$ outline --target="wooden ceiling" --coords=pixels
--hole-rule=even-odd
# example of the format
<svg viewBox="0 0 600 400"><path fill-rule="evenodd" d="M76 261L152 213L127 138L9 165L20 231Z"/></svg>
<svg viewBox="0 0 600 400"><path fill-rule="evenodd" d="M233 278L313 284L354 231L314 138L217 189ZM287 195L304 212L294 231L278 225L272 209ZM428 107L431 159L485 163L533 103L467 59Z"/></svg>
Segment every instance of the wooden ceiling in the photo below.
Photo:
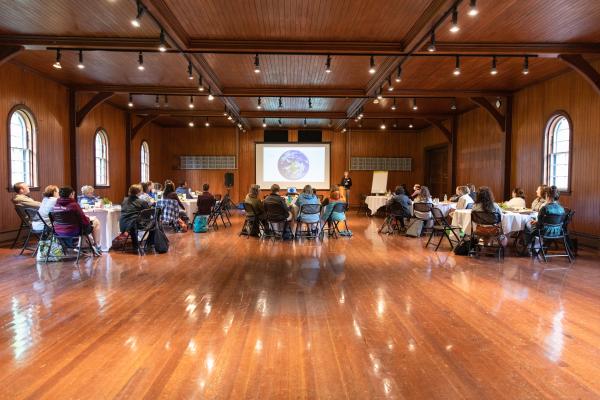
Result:
<svg viewBox="0 0 600 400"><path fill-rule="evenodd" d="M208 115L213 125L232 125L222 114L226 107L246 129L261 127L263 117L270 126L303 127L305 117L309 128L357 126L354 116L361 109L366 114L361 127L377 129L384 118L390 128L396 123L398 130L425 128L432 118L444 119L477 106L470 98L505 96L524 87L566 71L569 67L558 58L559 54L581 54L588 59L596 58L600 50L600 2L593 0L477 0L478 16L467 16L470 0L328 0L140 0L144 10L139 29L130 24L137 11L136 0L101 0L81 2L77 0L29 1L0 0L0 54L17 55L11 60L83 92L115 92L109 102L127 110L128 94L134 93L134 112L140 115L161 114L155 122L164 125L185 126L192 117L200 121ZM199 73L216 98L209 102L205 94L197 91ZM403 66L401 83L393 81L394 91L387 91L387 78L395 78L398 64ZM459 32L450 34L451 11L457 5ZM157 53L161 28L165 31L169 52ZM436 33L436 53L425 51L433 29ZM57 48L62 48L61 70L53 69ZM83 49L85 69L77 69L78 49ZM490 75L492 55L497 55L498 75ZM138 53L143 49L145 71L138 71ZM460 55L461 75L454 76L456 55ZM528 56L530 74L522 74L524 55ZM385 98L375 105L373 99L380 87ZM194 68L194 80L188 80L188 61ZM260 73L254 73L254 60L259 53ZM371 54L374 58L376 73L368 72ZM327 55L331 55L331 74L325 71ZM414 96L420 107L415 111L409 105ZM195 95L193 111L188 108L190 95ZM391 96L396 96L396 110L391 110ZM25 46L25 50L15 53L12 46ZM168 108L164 104L164 94L170 98ZM256 108L259 95L262 108ZM154 105L158 93L160 105Z"/></svg>

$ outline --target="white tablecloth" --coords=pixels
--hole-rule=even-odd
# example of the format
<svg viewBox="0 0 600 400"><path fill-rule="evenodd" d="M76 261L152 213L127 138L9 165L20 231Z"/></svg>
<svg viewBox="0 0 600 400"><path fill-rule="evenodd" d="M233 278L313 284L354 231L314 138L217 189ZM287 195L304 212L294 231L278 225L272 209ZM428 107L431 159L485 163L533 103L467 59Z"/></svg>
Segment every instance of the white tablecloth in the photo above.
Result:
<svg viewBox="0 0 600 400"><path fill-rule="evenodd" d="M440 209L445 217L446 216L447 216L450 211L456 209L456 207L457 203L449 202L447 203L441 203L433 204L434 207ZM410 208L412 215L413 210L412 205Z"/></svg>
<svg viewBox="0 0 600 400"><path fill-rule="evenodd" d="M365 200L365 204L366 202L368 209L372 212L370 213L375 214L380 207L384 207L386 204L389 198L388 196L367 196Z"/></svg>
<svg viewBox="0 0 600 400"><path fill-rule="evenodd" d="M537 213L533 213L530 215L511 212L503 212L501 222L504 233L507 234L524 230L527 223L528 222L537 217ZM466 210L458 210L453 214L452 225L460 226L464 233L471 233L471 209Z"/></svg>
<svg viewBox="0 0 600 400"><path fill-rule="evenodd" d="M185 211L190 221L192 221L193 217L197 210L197 199L187 199L182 201L183 204L185 208Z"/></svg>
<svg viewBox="0 0 600 400"><path fill-rule="evenodd" d="M83 209L84 213L89 217L96 217L99 221L101 225L101 232L100 243L98 243L103 251L108 251L112 244L112 240L120 234L119 221L121 214L120 206L117 207L105 208Z"/></svg>

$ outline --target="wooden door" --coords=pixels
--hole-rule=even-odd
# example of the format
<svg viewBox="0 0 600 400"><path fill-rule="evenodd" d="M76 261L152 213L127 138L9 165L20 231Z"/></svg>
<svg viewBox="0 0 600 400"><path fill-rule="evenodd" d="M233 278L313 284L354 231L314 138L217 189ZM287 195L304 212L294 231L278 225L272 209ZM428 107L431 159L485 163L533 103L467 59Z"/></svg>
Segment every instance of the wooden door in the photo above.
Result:
<svg viewBox="0 0 600 400"><path fill-rule="evenodd" d="M448 192L448 152L449 150L447 145L440 147L432 148L426 150L425 159L425 185L428 186L433 197L438 197L441 201L445 193L450 197L451 193Z"/></svg>

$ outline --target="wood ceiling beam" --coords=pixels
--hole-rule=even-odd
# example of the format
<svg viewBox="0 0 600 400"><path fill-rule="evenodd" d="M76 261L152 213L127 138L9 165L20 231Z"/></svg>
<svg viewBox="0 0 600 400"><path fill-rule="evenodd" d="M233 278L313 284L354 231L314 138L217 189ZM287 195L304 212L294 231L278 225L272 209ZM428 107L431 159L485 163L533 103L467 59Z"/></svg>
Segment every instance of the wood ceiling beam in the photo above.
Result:
<svg viewBox="0 0 600 400"><path fill-rule="evenodd" d="M10 45L8 46L0 46L0 65L1 65L8 61L17 55L24 50L23 46L16 46Z"/></svg>
<svg viewBox="0 0 600 400"><path fill-rule="evenodd" d="M341 119L346 118L346 113L344 112L315 111L303 112L305 111L267 111L261 110L259 111L241 111L240 113L242 117L249 118L277 118L300 119L306 118L309 119Z"/></svg>
<svg viewBox="0 0 600 400"><path fill-rule="evenodd" d="M600 94L600 74L582 55L578 54L569 55L567 54L562 54L558 57L572 69L578 73Z"/></svg>
<svg viewBox="0 0 600 400"><path fill-rule="evenodd" d="M367 113L364 113L364 117L361 119L384 119L388 120L399 119L415 119L424 120L428 121L429 119L444 120L452 117L454 114L438 113L434 114L414 113L385 112L384 112L371 112Z"/></svg>
<svg viewBox="0 0 600 400"><path fill-rule="evenodd" d="M448 142L452 143L453 141L453 136L451 131L444 125L442 120L440 120L432 118L426 118L425 120L439 129L444 135L447 138Z"/></svg>
<svg viewBox="0 0 600 400"><path fill-rule="evenodd" d="M223 88L223 95L230 97L312 97L343 98L360 97L364 97L365 93L363 89L347 89L325 88L289 88L284 87L280 88Z"/></svg>
<svg viewBox="0 0 600 400"><path fill-rule="evenodd" d="M159 38L104 37L57 36L47 35L0 35L0 45L23 46L30 50L43 50L49 47L58 47L62 48L85 49L89 48L94 49L100 48L104 49L127 50L157 50L159 43Z"/></svg>
<svg viewBox="0 0 600 400"><path fill-rule="evenodd" d="M160 116L183 117L221 117L225 118L222 111L208 110L170 110L148 109L136 109L131 112L139 116Z"/></svg>
<svg viewBox="0 0 600 400"><path fill-rule="evenodd" d="M485 97L474 97L470 99L474 103L480 106L490 114L496 121L499 125L500 129L505 133L506 127L506 120L505 116L500 113Z"/></svg>
<svg viewBox="0 0 600 400"><path fill-rule="evenodd" d="M80 127L85 117L95 108L114 95L114 92L99 92L86 103L76 114L76 127Z"/></svg>
<svg viewBox="0 0 600 400"><path fill-rule="evenodd" d="M475 55L482 54L503 54L508 55L512 54L519 55L535 55L546 58L550 57L555 58L562 54L596 54L600 53L600 44L596 43L491 43L479 42L471 43L449 42L436 42L436 49L435 54L455 54L466 55L471 54ZM427 50L424 44L419 50L418 54L431 54Z"/></svg>
<svg viewBox="0 0 600 400"><path fill-rule="evenodd" d="M149 114L144 117L137 125L132 128L131 135L131 141L135 137L138 132L153 121L157 119L160 116L157 114Z"/></svg>

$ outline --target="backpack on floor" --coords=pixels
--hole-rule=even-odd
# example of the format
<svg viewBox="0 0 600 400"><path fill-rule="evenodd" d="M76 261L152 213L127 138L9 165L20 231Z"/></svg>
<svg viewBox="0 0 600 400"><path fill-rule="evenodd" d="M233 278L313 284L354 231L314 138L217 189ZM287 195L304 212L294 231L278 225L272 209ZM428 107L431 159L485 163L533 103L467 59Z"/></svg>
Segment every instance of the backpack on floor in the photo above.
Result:
<svg viewBox="0 0 600 400"><path fill-rule="evenodd" d="M168 252L169 248L169 241L166 235L162 229L156 229L154 233L154 247L156 252L162 254Z"/></svg>
<svg viewBox="0 0 600 400"><path fill-rule="evenodd" d="M208 231L207 220L207 216L201 215L197 215L194 220L193 227L193 232L196 233L203 233Z"/></svg>

